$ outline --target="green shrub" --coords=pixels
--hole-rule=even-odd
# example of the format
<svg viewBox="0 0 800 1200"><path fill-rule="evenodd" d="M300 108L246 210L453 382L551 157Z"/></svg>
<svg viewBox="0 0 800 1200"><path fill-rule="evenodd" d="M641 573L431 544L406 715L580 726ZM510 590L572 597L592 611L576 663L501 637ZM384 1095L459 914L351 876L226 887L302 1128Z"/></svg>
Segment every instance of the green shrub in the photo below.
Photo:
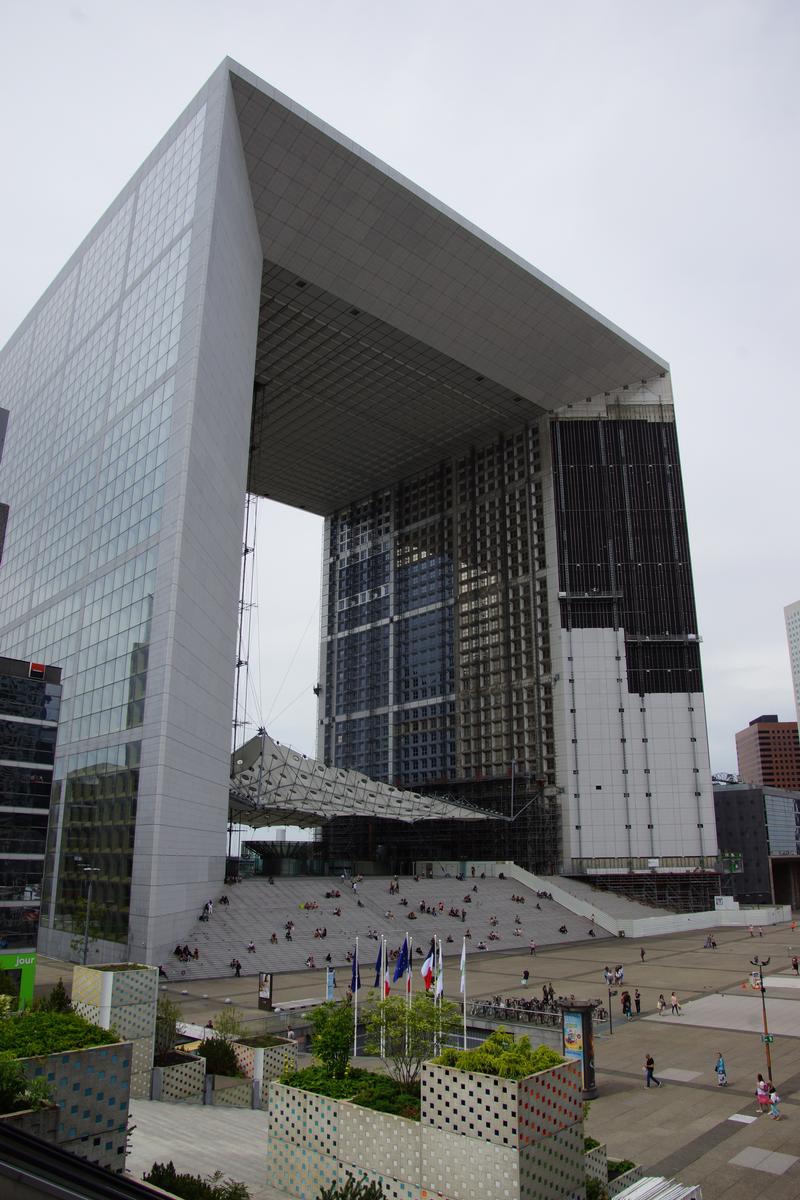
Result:
<svg viewBox="0 0 800 1200"><path fill-rule="evenodd" d="M447 1048L433 1061L438 1064L463 1070L517 1080L564 1063L564 1058L555 1051L543 1044L532 1050L528 1037L524 1037L515 1042L513 1035L501 1028L496 1029L478 1048L464 1051Z"/></svg>
<svg viewBox="0 0 800 1200"><path fill-rule="evenodd" d="M587 1178L586 1183L586 1200L608 1200L608 1193L606 1185L600 1180L595 1178Z"/></svg>
<svg viewBox="0 0 800 1200"><path fill-rule="evenodd" d="M40 1079L28 1080L20 1063L11 1051L2 1051L0 1055L0 1113L10 1113L32 1108L39 1108L49 1100L49 1090L45 1081Z"/></svg>
<svg viewBox="0 0 800 1200"><path fill-rule="evenodd" d="M345 1003L326 1002L311 1012L311 1019L314 1029L312 1048L314 1054L322 1063L330 1075L336 1078L342 1078L348 1068L353 1045L353 1010Z"/></svg>
<svg viewBox="0 0 800 1200"><path fill-rule="evenodd" d="M361 1106L375 1110L418 1120L420 1115L420 1085L403 1085L388 1076L361 1069L353 1069L347 1072L344 1078L334 1078L321 1066L313 1066L297 1071L285 1073L280 1081L289 1086L339 1099L345 1099Z"/></svg>
<svg viewBox="0 0 800 1200"><path fill-rule="evenodd" d="M237 1062L235 1053L232 1043L221 1037L213 1037L205 1040L196 1052L206 1060L208 1073L218 1075L237 1077L244 1075Z"/></svg>
<svg viewBox="0 0 800 1200"><path fill-rule="evenodd" d="M609 1180L615 1179L634 1168L636 1164L630 1160L612 1160L608 1159L608 1168Z"/></svg>
<svg viewBox="0 0 800 1200"><path fill-rule="evenodd" d="M384 1195L381 1184L376 1181L368 1182L364 1179L356 1180L354 1176L349 1176L345 1185L333 1184L326 1188L322 1187L317 1200L384 1200Z"/></svg>
<svg viewBox="0 0 800 1200"><path fill-rule="evenodd" d="M33 1011L46 1012L68 1013L72 1011L72 1006L69 995L61 978L46 995L35 1000L32 1006Z"/></svg>
<svg viewBox="0 0 800 1200"><path fill-rule="evenodd" d="M112 1043L120 1041L115 1031L107 1030L92 1024L74 1012L28 1011L0 1023L0 1051L8 1050L17 1058L39 1056Z"/></svg>
<svg viewBox="0 0 800 1200"><path fill-rule="evenodd" d="M584 1151L588 1152L600 1146L602 1144L596 1139L589 1136L584 1136Z"/></svg>
<svg viewBox="0 0 800 1200"><path fill-rule="evenodd" d="M154 1163L149 1173L143 1175L144 1182L149 1183L186 1200L250 1200L250 1194L246 1184L223 1178L222 1172L218 1171L205 1178L187 1173L178 1173L171 1161L165 1164Z"/></svg>

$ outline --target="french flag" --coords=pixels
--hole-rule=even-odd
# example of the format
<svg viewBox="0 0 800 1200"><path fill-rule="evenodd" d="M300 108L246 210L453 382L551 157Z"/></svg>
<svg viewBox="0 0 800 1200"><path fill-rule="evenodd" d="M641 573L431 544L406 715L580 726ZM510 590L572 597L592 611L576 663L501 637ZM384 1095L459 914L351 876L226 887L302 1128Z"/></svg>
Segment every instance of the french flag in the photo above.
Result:
<svg viewBox="0 0 800 1200"><path fill-rule="evenodd" d="M433 983L435 959L435 952L434 941L432 940L428 955L421 967L421 975L427 992Z"/></svg>

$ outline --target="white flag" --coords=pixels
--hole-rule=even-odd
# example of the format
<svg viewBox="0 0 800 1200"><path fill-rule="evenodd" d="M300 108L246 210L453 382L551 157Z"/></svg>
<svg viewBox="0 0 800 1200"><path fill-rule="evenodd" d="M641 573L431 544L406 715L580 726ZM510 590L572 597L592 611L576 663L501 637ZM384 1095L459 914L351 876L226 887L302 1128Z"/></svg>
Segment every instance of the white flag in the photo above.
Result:
<svg viewBox="0 0 800 1200"><path fill-rule="evenodd" d="M460 991L463 995L466 991L466 943L465 939L462 939L462 949L460 963Z"/></svg>
<svg viewBox="0 0 800 1200"><path fill-rule="evenodd" d="M435 998L440 998L443 994L444 987L443 970L443 954L441 941L439 941L435 986Z"/></svg>

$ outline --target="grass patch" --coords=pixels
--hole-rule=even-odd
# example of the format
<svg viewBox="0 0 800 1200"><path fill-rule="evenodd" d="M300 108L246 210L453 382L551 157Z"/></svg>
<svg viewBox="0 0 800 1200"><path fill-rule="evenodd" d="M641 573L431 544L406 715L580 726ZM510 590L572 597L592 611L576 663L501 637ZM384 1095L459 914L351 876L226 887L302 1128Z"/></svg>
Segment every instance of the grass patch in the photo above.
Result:
<svg viewBox="0 0 800 1200"><path fill-rule="evenodd" d="M9 1051L17 1058L35 1057L118 1042L119 1038L115 1031L104 1029L89 1022L74 1012L45 1012L39 1011L26 1013L0 1021L0 1052Z"/></svg>

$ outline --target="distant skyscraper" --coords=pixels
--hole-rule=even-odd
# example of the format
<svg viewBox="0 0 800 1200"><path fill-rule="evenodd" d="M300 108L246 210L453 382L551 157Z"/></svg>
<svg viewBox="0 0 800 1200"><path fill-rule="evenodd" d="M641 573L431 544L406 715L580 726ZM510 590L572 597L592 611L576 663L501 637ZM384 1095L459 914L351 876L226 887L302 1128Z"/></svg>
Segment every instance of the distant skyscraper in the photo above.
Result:
<svg viewBox="0 0 800 1200"><path fill-rule="evenodd" d="M757 716L746 728L735 734L739 775L743 782L761 786L794 789L800 788L800 745L797 722L781 722L775 714Z"/></svg>
<svg viewBox="0 0 800 1200"><path fill-rule="evenodd" d="M800 601L796 601L784 608L785 621L795 702L796 718L800 724Z"/></svg>
<svg viewBox="0 0 800 1200"><path fill-rule="evenodd" d="M79 920L83 864L98 867L98 913L110 956L155 962L181 937L224 877L244 499L246 490L326 516L320 704L323 756L393 782L485 788L489 804L504 785L516 817L530 798L553 812L552 866L636 882L667 877L693 885L715 863L716 847L695 608L668 363L525 262L237 64L225 61L199 92L75 253L0 355L0 407L8 412L0 500L8 505L0 580L0 652L61 665L64 690L40 928L40 948L64 954Z"/></svg>

